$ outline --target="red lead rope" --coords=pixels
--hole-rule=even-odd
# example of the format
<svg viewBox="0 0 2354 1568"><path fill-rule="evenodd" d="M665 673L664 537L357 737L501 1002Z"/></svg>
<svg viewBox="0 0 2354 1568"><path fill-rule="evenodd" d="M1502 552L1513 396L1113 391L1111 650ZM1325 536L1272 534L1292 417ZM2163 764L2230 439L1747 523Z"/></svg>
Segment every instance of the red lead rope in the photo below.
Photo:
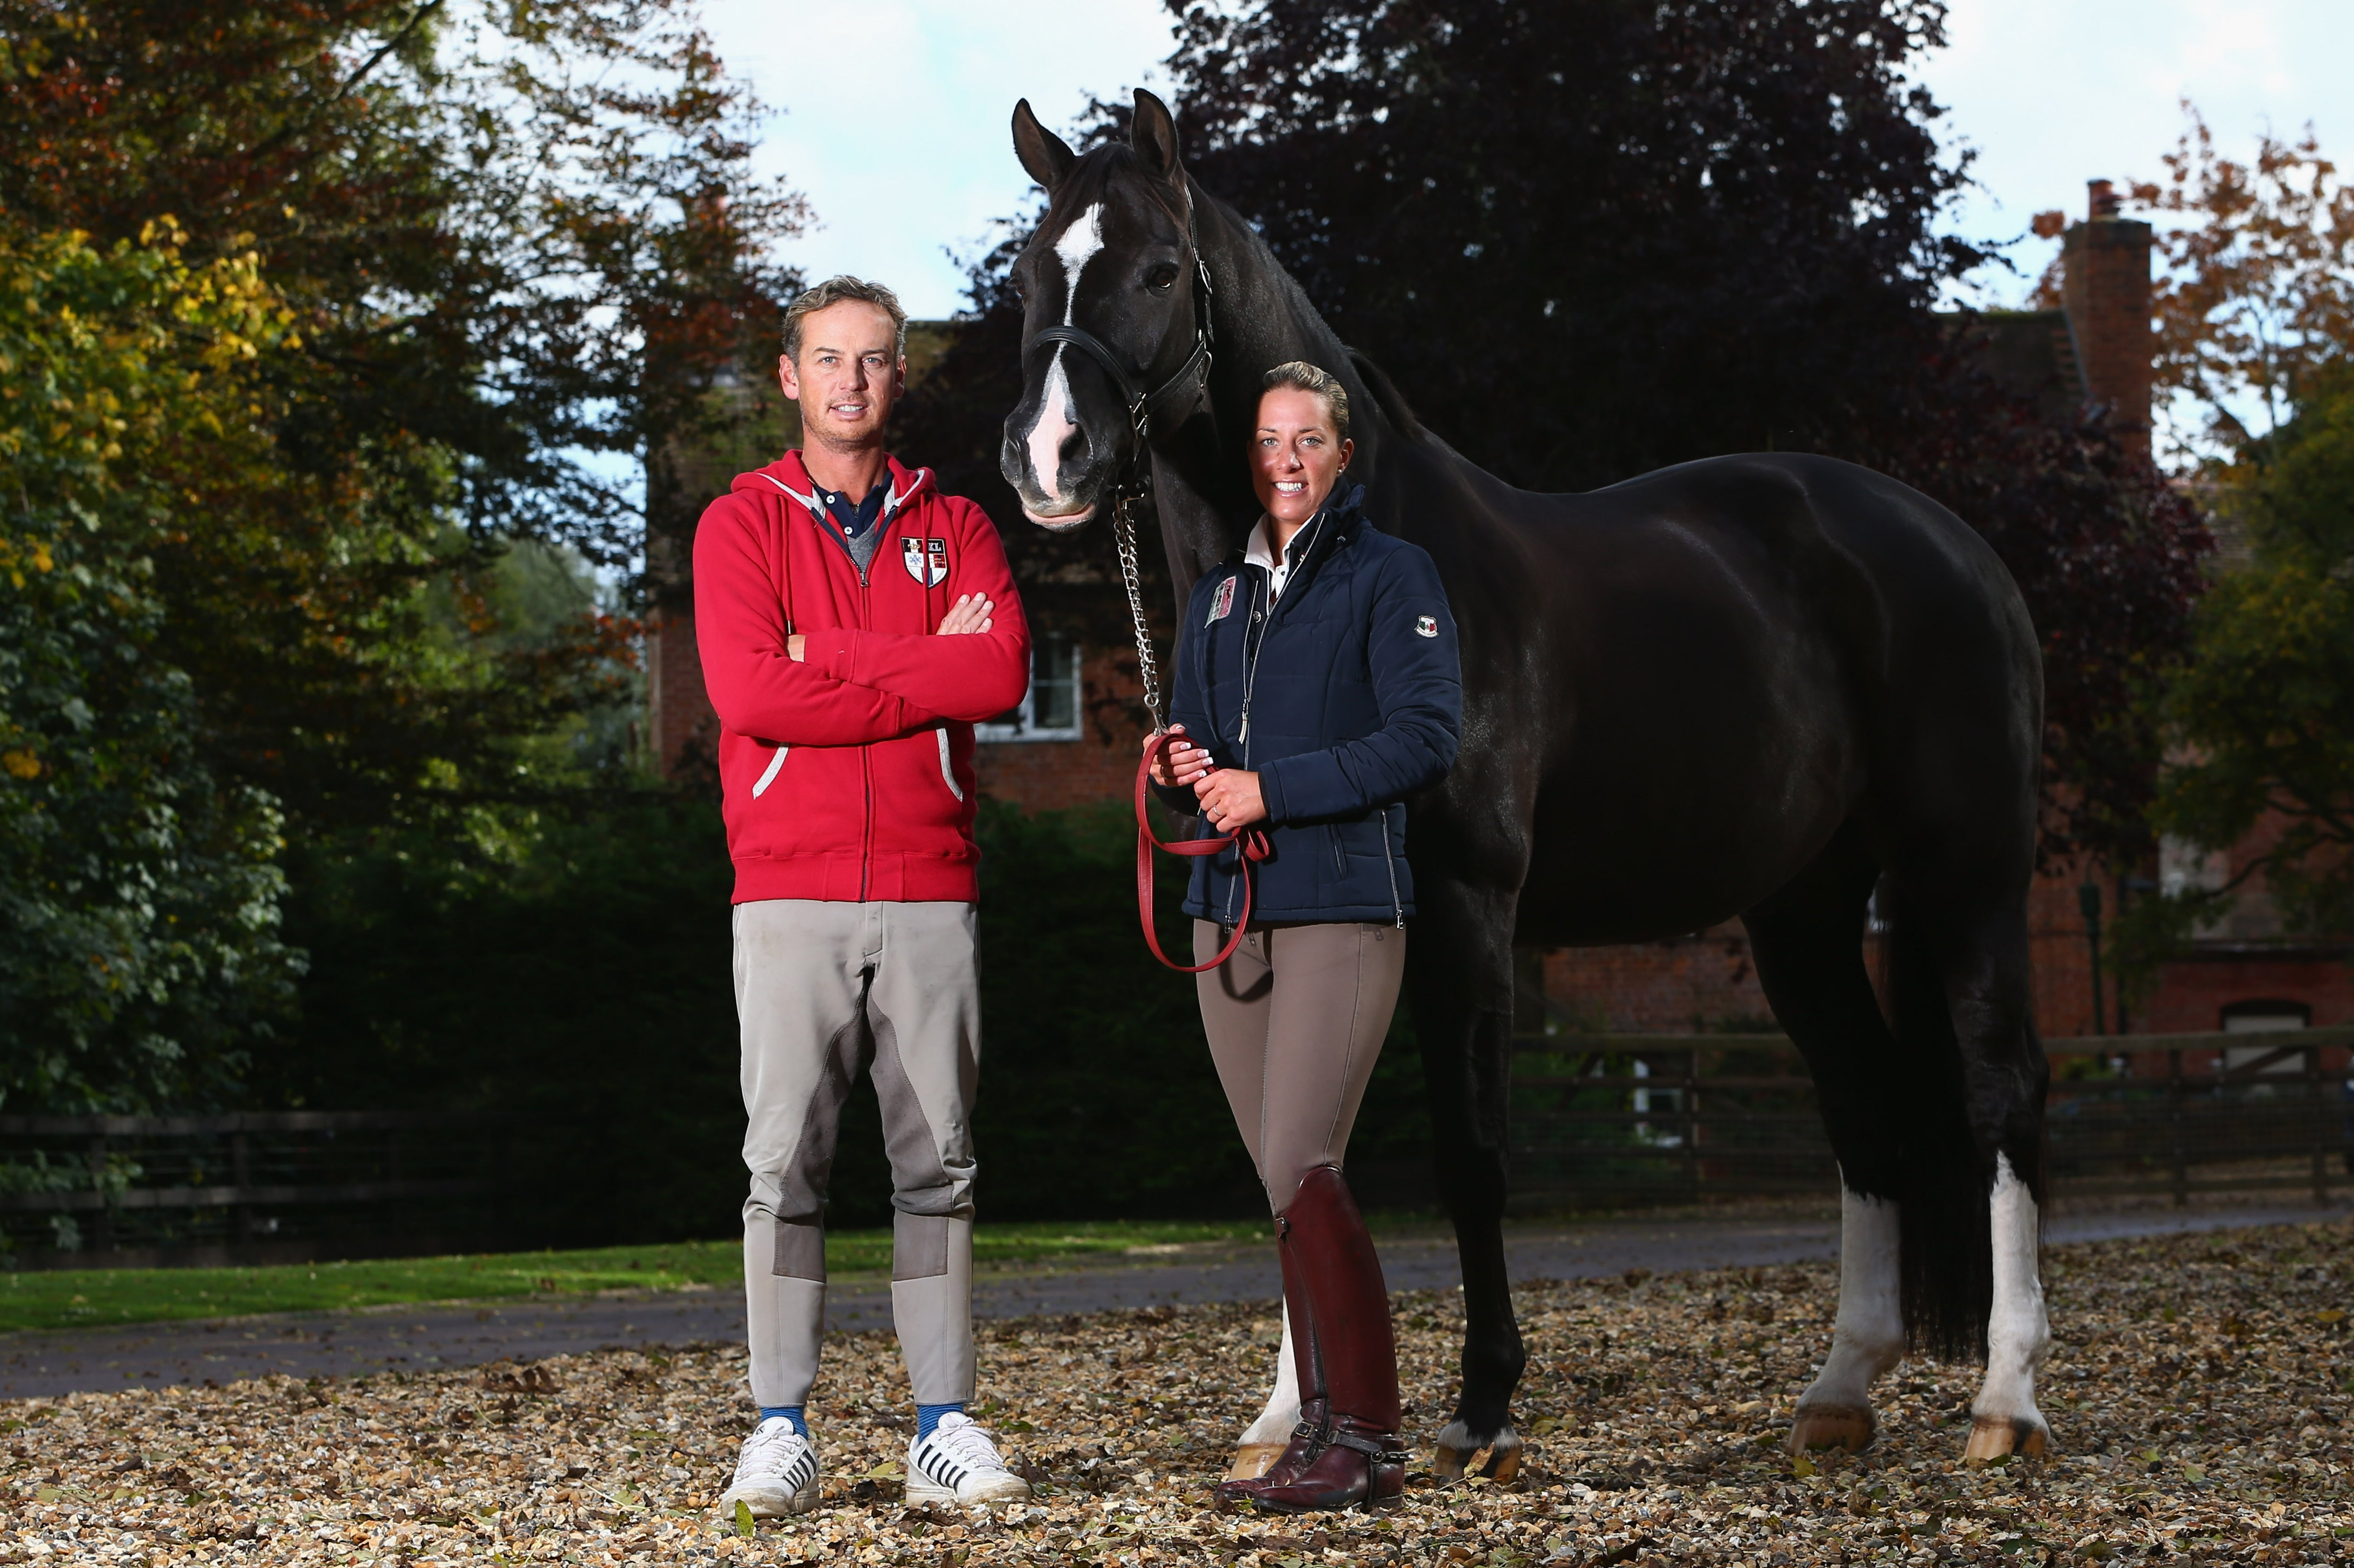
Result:
<svg viewBox="0 0 2354 1568"><path fill-rule="evenodd" d="M1167 747L1178 737L1170 731L1160 731L1147 743L1136 779L1134 800L1137 826L1137 887L1140 925L1152 955L1167 967L1183 973L1200 973L1221 966L1235 951L1249 924L1253 888L1252 864L1266 859L1272 851L1265 833L1256 829L1235 829L1220 837L1168 842L1160 842L1152 832L1148 814L1148 796L1152 768ZM1189 967L1168 959L1158 939L1155 920L1155 877L1152 853L1157 848L1177 855L1195 857L1217 854L1230 846L1239 847L1245 895L1241 917L1222 950L1212 960Z"/></svg>

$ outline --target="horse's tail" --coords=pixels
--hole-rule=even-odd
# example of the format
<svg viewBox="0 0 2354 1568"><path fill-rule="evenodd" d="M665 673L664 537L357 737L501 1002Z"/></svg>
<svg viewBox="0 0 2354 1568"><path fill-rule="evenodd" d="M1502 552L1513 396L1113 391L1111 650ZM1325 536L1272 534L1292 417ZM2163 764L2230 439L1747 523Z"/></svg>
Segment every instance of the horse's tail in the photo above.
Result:
<svg viewBox="0 0 2354 1568"><path fill-rule="evenodd" d="M1890 921L1888 980L1897 1041L1895 1107L1900 1119L1902 1307L1909 1341L1914 1350L1954 1360L1983 1357L1993 1291L1988 1188L1968 1121L1963 1062L1942 977L1918 916L1884 879L1880 902Z"/></svg>

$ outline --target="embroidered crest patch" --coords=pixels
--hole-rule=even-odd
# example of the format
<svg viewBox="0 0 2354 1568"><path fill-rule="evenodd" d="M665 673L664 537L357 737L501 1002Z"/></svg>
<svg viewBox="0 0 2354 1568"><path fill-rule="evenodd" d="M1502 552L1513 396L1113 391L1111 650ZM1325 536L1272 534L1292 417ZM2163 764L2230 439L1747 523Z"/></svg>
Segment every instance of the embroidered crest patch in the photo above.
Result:
<svg viewBox="0 0 2354 1568"><path fill-rule="evenodd" d="M1237 577L1230 576L1221 582L1214 597L1214 603L1204 625L1225 619L1232 609L1235 603Z"/></svg>
<svg viewBox="0 0 2354 1568"><path fill-rule="evenodd" d="M1436 638L1438 634L1438 625L1434 616L1424 615L1416 619L1415 630L1417 634L1426 638Z"/></svg>
<svg viewBox="0 0 2354 1568"><path fill-rule="evenodd" d="M927 587L936 587L944 581L948 573L947 540L941 538L903 537L903 563L912 578Z"/></svg>

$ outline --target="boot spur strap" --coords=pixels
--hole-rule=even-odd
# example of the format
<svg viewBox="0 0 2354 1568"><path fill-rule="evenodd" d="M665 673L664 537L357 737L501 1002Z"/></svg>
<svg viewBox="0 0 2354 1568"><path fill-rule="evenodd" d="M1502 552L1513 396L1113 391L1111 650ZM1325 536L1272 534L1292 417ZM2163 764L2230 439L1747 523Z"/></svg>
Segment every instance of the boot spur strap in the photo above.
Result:
<svg viewBox="0 0 2354 1568"><path fill-rule="evenodd" d="M1343 1432L1332 1434L1328 1440L1329 1445L1344 1447L1362 1454L1377 1462L1403 1464L1408 1460L1408 1454L1378 1440Z"/></svg>

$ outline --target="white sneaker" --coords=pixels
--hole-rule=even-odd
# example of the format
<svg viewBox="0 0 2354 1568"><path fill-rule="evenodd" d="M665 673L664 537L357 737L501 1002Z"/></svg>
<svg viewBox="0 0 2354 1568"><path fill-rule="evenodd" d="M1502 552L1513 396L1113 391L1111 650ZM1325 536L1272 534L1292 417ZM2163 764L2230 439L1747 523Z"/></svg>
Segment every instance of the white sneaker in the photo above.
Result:
<svg viewBox="0 0 2354 1568"><path fill-rule="evenodd" d="M820 1466L812 1443L795 1431L790 1422L780 1415L764 1419L744 1443L731 1485L720 1499L720 1509L730 1515L740 1500L756 1518L774 1518L811 1510L820 1499Z"/></svg>
<svg viewBox="0 0 2354 1568"><path fill-rule="evenodd" d="M907 1457L906 1497L908 1504L954 1503L968 1509L1027 1500L1032 1495L1029 1484L1005 1466L984 1429L960 1412L945 1413L932 1435L912 1442Z"/></svg>

